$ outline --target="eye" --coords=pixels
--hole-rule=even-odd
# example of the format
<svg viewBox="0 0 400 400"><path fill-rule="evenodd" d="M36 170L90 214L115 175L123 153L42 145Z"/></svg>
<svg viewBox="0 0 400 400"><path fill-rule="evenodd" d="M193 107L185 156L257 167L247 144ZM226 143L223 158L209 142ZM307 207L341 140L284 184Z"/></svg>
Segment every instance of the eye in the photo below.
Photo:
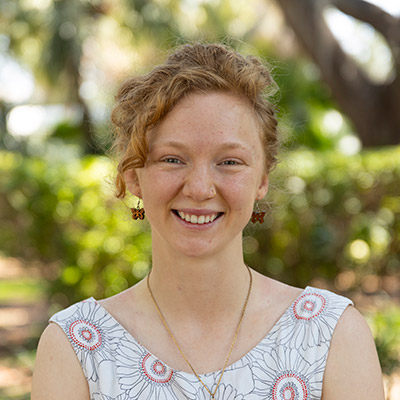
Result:
<svg viewBox="0 0 400 400"><path fill-rule="evenodd" d="M167 158L163 158L162 161L163 162L171 164L178 164L182 162L178 159L174 157L165 157Z"/></svg>
<svg viewBox="0 0 400 400"><path fill-rule="evenodd" d="M233 165L233 166L241 164L236 160L230 159L224 161L220 164L225 165L229 165L227 166Z"/></svg>

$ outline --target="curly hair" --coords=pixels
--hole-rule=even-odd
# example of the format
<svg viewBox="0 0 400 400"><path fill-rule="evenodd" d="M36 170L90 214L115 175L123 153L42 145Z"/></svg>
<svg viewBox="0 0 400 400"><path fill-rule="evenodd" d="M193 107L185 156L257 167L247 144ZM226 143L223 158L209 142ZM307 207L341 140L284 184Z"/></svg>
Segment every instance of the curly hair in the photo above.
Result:
<svg viewBox="0 0 400 400"><path fill-rule="evenodd" d="M279 145L277 134L277 123L274 107L269 99L276 90L276 85L267 67L263 65L259 59L253 56L244 56L220 44L205 44L198 43L184 45L170 54L165 63L156 67L148 74L130 79L121 86L116 96L116 103L110 116L115 128L113 148L119 160L116 179L117 197L122 199L126 193L125 172L130 169L140 168L144 166L148 149L147 132L157 126L179 101L188 94L193 92L204 93L215 91L222 91L232 93L248 101L254 110L262 132L266 171L270 172L277 162L276 157Z"/></svg>

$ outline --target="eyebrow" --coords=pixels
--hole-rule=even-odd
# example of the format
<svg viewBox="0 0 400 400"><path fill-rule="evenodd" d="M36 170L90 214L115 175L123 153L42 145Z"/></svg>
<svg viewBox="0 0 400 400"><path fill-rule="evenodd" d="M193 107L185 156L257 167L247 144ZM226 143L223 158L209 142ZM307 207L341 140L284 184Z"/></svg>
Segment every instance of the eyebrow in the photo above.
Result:
<svg viewBox="0 0 400 400"><path fill-rule="evenodd" d="M245 144L240 142L232 141L227 141L229 142L224 142L220 145L225 149L243 149L245 148ZM157 145L160 146L169 146L184 149L188 146L183 142L172 140L167 140L169 141L162 142Z"/></svg>

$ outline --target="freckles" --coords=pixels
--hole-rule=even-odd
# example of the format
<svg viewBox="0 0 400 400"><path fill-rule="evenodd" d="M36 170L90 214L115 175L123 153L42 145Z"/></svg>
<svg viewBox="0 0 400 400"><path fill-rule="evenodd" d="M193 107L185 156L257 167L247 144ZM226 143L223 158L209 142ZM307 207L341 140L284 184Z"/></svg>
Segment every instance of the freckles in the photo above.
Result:
<svg viewBox="0 0 400 400"><path fill-rule="evenodd" d="M254 180L251 176L247 176L240 179L241 180L233 179L230 181L225 181L224 186L224 192L230 197L239 201L243 201L244 197L249 197L250 192L252 192L254 187L256 186Z"/></svg>

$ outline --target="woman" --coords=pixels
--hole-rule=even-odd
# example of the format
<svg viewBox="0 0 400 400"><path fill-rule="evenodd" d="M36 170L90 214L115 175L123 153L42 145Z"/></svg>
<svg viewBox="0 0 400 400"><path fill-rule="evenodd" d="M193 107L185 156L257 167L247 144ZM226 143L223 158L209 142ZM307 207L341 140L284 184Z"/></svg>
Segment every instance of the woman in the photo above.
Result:
<svg viewBox="0 0 400 400"><path fill-rule="evenodd" d="M268 190L268 176L276 161L277 141L275 112L265 95L274 85L267 69L255 57L245 57L220 45L185 45L147 75L132 79L123 85L118 94L113 116L120 159L117 181L118 197L124 197L126 189L142 200L152 231L153 267L148 277L133 287L113 297L99 301L88 299L56 314L40 339L34 376L32 399L119 399L313 399L334 400L349 398L379 400L384 398L379 364L372 337L364 320L347 299L326 291L309 287L304 290L291 287L259 274L245 265L242 250L242 232L252 215L254 203L264 198ZM132 209L134 218L143 218L144 208ZM262 220L262 215L255 212L253 220Z"/></svg>

